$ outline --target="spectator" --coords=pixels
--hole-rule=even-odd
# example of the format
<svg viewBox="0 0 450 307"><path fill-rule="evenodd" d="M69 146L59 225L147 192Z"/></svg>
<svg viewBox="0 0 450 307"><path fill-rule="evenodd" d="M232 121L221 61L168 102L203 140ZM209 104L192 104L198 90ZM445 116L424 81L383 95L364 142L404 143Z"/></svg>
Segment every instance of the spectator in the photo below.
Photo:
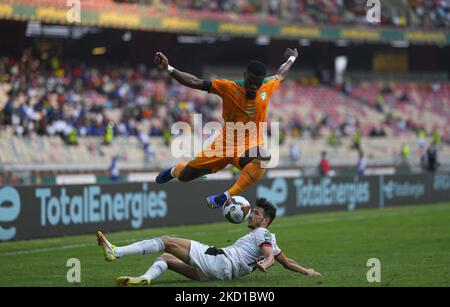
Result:
<svg viewBox="0 0 450 307"><path fill-rule="evenodd" d="M321 160L319 166L319 172L321 176L329 176L330 170L330 164L326 156L327 154L324 150L321 154Z"/></svg>
<svg viewBox="0 0 450 307"><path fill-rule="evenodd" d="M422 127L422 129L419 129L418 134L418 138L417 140L419 149L422 150L425 148L425 131Z"/></svg>
<svg viewBox="0 0 450 307"><path fill-rule="evenodd" d="M67 136L67 144L70 145L78 145L78 133L76 128L72 128L70 132Z"/></svg>
<svg viewBox="0 0 450 307"><path fill-rule="evenodd" d="M154 154L155 154L150 142L150 138L149 137L145 132L142 131L138 133L138 137L143 147L144 153L145 159L144 157L145 163L149 163L154 156Z"/></svg>
<svg viewBox="0 0 450 307"><path fill-rule="evenodd" d="M432 133L432 140L435 145L440 145L441 143L441 138L442 140L441 134L438 128L435 128Z"/></svg>
<svg viewBox="0 0 450 307"><path fill-rule="evenodd" d="M155 154L155 153L151 145L151 143L145 143L143 147L144 151L145 158L145 163L148 163L154 158Z"/></svg>
<svg viewBox="0 0 450 307"><path fill-rule="evenodd" d="M410 101L408 94L406 92L402 92L402 93L399 98L399 102L400 101L404 103L409 103Z"/></svg>
<svg viewBox="0 0 450 307"><path fill-rule="evenodd" d="M328 137L328 144L332 146L338 146L342 144L341 139L341 130L337 128L333 128Z"/></svg>
<svg viewBox="0 0 450 307"><path fill-rule="evenodd" d="M357 164L358 176L364 176L366 170L367 164L366 157L365 159L364 152L361 150L359 150L358 155L358 160Z"/></svg>
<svg viewBox="0 0 450 307"><path fill-rule="evenodd" d="M114 134L113 129L113 123L111 122L109 122L106 127L104 137L104 145L110 145L112 143Z"/></svg>
<svg viewBox="0 0 450 307"><path fill-rule="evenodd" d="M380 92L381 95L389 95L393 93L393 91L390 85L386 84L387 85L384 85Z"/></svg>
<svg viewBox="0 0 450 307"><path fill-rule="evenodd" d="M110 174L110 178L112 182L117 182L119 179L120 171L119 173L118 161L118 157L114 156L116 157L113 157L111 164L109 168Z"/></svg>
<svg viewBox="0 0 450 307"><path fill-rule="evenodd" d="M343 93L348 96L351 94L352 88L352 80L350 76L346 76L344 79L343 89Z"/></svg>
<svg viewBox="0 0 450 307"><path fill-rule="evenodd" d="M436 143L432 143L429 147L426 152L422 157L421 160L422 168L430 172L434 172L439 168L440 164L438 160L437 149Z"/></svg>
<svg viewBox="0 0 450 307"><path fill-rule="evenodd" d="M300 151L298 147L295 143L291 143L290 146L290 156L291 162L295 163L299 160L300 156Z"/></svg>
<svg viewBox="0 0 450 307"><path fill-rule="evenodd" d="M375 107L378 112L383 113L384 107L384 98L382 94L378 94L376 98L376 105Z"/></svg>
<svg viewBox="0 0 450 307"><path fill-rule="evenodd" d="M353 144L352 148L358 150L360 149L361 144L362 134L360 130L358 129L357 129L354 134L353 137Z"/></svg>
<svg viewBox="0 0 450 307"><path fill-rule="evenodd" d="M410 148L407 144L402 144L401 151L402 162L403 164L407 165L409 164Z"/></svg>
<svg viewBox="0 0 450 307"><path fill-rule="evenodd" d="M369 134L370 137L382 137L386 136L386 133L383 127L382 126L378 127L378 128L374 126L371 130Z"/></svg>

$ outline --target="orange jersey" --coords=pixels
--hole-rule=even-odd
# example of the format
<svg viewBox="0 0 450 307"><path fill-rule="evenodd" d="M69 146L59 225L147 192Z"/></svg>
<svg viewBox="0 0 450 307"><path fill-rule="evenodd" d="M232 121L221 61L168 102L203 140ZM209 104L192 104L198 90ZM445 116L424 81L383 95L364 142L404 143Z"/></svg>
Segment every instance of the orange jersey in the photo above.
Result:
<svg viewBox="0 0 450 307"><path fill-rule="evenodd" d="M270 78L265 78L262 86L258 89L255 99L250 99L246 97L246 91L244 85L244 81L233 81L222 79L212 80L212 85L209 92L216 94L222 98L223 102L223 107L222 116L225 126L215 140L215 144L210 145L206 150L211 150L221 151L226 148L233 147L234 155L240 155L246 150L252 147L264 144L263 133L258 129L263 129L261 123L265 123L266 119L267 109L270 97L279 86L282 80L278 75ZM227 123L241 123L247 127L252 126L257 128L246 132L239 137ZM218 146L218 142L224 144L224 148ZM227 139L234 141L232 145Z"/></svg>
<svg viewBox="0 0 450 307"><path fill-rule="evenodd" d="M244 123L253 122L258 123L265 122L268 103L271 96L278 87L282 79L276 76L274 77L264 79L264 83L257 92L255 99L250 99L246 97L246 93L244 85L244 81L232 81L221 79L212 80L212 86L209 92L220 96L223 100L223 106L222 117L225 122L240 122Z"/></svg>

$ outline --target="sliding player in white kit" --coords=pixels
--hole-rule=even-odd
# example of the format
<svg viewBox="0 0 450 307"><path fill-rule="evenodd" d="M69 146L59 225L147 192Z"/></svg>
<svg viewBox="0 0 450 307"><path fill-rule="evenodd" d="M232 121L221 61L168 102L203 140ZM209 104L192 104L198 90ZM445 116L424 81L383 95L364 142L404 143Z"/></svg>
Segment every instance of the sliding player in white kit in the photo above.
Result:
<svg viewBox="0 0 450 307"><path fill-rule="evenodd" d="M249 217L248 226L252 231L238 240L232 245L222 249L206 245L196 241L178 238L173 238L165 236L148 240L141 241L124 247L113 246L101 232L97 233L98 242L104 252L105 260L110 261L126 256L139 254L143 255L152 253L167 252L158 258L145 274L138 277L123 276L116 279L117 285L148 285L157 277L169 269L193 280L228 280L235 279L249 274L256 269L264 272L277 261L287 269L307 275L321 275L313 269L305 269L293 260L286 257L281 251L276 242L275 235L271 233L267 229L276 216L276 208L264 198L256 200L256 206Z"/></svg>

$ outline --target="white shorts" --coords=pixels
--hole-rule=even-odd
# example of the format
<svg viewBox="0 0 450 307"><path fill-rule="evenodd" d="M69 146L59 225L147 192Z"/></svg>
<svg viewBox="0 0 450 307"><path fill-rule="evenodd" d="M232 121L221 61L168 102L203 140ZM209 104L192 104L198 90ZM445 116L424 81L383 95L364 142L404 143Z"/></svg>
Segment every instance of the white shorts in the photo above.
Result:
<svg viewBox="0 0 450 307"><path fill-rule="evenodd" d="M229 280L233 279L232 270L232 264L230 259L224 254L212 255L204 253L211 247L204 244L191 240L191 245L189 254L190 258L190 264L196 268L200 276L201 280Z"/></svg>

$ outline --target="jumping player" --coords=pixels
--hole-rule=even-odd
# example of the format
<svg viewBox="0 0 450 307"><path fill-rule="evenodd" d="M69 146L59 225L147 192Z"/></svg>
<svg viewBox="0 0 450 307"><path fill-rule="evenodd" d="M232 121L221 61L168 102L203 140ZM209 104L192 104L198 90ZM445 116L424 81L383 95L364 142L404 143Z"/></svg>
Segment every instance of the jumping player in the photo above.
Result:
<svg viewBox="0 0 450 307"><path fill-rule="evenodd" d="M123 286L134 285L148 285L156 278L162 274L168 269L172 270L190 279L202 281L213 280L229 280L236 279L249 274L256 269L265 272L277 261L289 270L311 276L321 274L312 269L307 269L302 267L292 259L287 258L277 245L275 235L269 232L268 228L276 216L276 208L265 199L261 198L256 201L256 206L249 217L248 226L252 231L238 240L232 245L222 249L206 245L196 241L179 238L174 238L165 236L142 241L123 247L112 245L101 232L97 233L98 242L104 251L105 260L112 261L125 256L134 255L143 255L153 253L166 252L157 259L144 275L137 277L123 276L116 278L116 283Z"/></svg>
<svg viewBox="0 0 450 307"><path fill-rule="evenodd" d="M155 181L160 184L165 183L175 178L183 182L190 181L202 176L216 172L231 164L241 170L240 177L230 189L221 194L212 195L207 197L207 204L212 208L217 208L222 206L228 198L240 194L251 185L256 182L263 176L265 171L260 162L270 160L270 155L264 147L264 140L259 130L266 119L267 107L271 96L286 76L290 68L298 56L298 50L287 48L283 56L288 60L279 69L276 75L266 78L266 68L264 64L258 61L253 61L249 63L244 74L244 80L238 81L232 81L223 79L207 80L202 80L190 74L178 70L169 65L168 58L161 52L156 53L154 61L156 66L161 70L167 71L171 76L181 84L191 88L206 91L220 96L223 101L223 108L222 117L225 123L220 133L213 142L192 160L187 163L182 162L159 173ZM232 129L226 127L238 123L246 124L253 123L256 128L240 138ZM231 156L225 153L232 152Z"/></svg>

